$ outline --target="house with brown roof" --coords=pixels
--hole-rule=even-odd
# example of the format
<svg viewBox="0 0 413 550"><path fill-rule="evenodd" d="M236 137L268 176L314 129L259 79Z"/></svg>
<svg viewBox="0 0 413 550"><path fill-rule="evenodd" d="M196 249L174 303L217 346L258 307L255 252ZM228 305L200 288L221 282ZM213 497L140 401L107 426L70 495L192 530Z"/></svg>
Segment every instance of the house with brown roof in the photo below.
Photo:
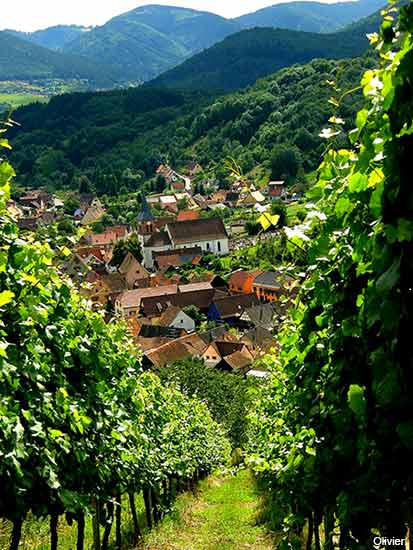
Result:
<svg viewBox="0 0 413 550"><path fill-rule="evenodd" d="M149 367L154 367L159 368L174 364L178 361L190 357L197 357L201 355L205 347L204 341L196 333L191 335L185 336L162 345L144 354L143 365Z"/></svg>
<svg viewBox="0 0 413 550"><path fill-rule="evenodd" d="M101 233L92 232L88 232L84 237L84 241L92 246L107 247L113 246L117 242L122 239L126 238L130 234L127 226L113 226L108 228Z"/></svg>
<svg viewBox="0 0 413 550"><path fill-rule="evenodd" d="M246 372L251 366L254 361L255 357L254 353L249 349L245 342L239 341L216 340L206 347L201 356L201 357L204 362L206 367L229 371Z"/></svg>
<svg viewBox="0 0 413 550"><path fill-rule="evenodd" d="M107 305L109 301L113 304L121 293L124 292L127 286L124 278L120 274L114 273L105 273L99 274L93 271L93 278L88 279L89 284L87 288L82 288L80 292L93 302L100 304L103 308Z"/></svg>
<svg viewBox="0 0 413 550"><path fill-rule="evenodd" d="M190 177L192 177L197 174L202 172L203 170L202 166L197 162L195 161L191 161L188 165L188 172Z"/></svg>
<svg viewBox="0 0 413 550"><path fill-rule="evenodd" d="M216 368L223 370L227 370L228 366L232 371L246 374L251 368L255 358L246 346L243 350L235 352L223 358Z"/></svg>
<svg viewBox="0 0 413 550"><path fill-rule="evenodd" d="M133 254L129 252L118 269L119 273L123 276L127 283L128 289L140 288L144 287L149 286L149 273L140 263L134 256Z"/></svg>
<svg viewBox="0 0 413 550"><path fill-rule="evenodd" d="M188 292L175 292L177 293L161 296L152 296L146 297L141 300L141 314L147 317L156 317L162 314L170 305L174 305L182 309L188 306L194 306L199 309L202 313L206 313L216 297L222 296L222 293L213 289L205 289Z"/></svg>
<svg viewBox="0 0 413 550"><path fill-rule="evenodd" d="M53 201L53 196L49 193L39 190L33 190L28 192L24 195L20 197L19 201L22 205L28 207L36 209L34 210L39 210L43 209Z"/></svg>
<svg viewBox="0 0 413 550"><path fill-rule="evenodd" d="M154 266L160 271L164 272L170 268L174 268L182 266L182 265L191 263L196 264L200 259L202 255L202 249L199 247L193 247L191 248L182 248L174 250L170 250L157 252L153 252Z"/></svg>
<svg viewBox="0 0 413 550"><path fill-rule="evenodd" d="M90 206L80 221L81 225L85 226L90 225L97 222L101 220L105 213L106 212L104 208L99 204L99 205Z"/></svg>
<svg viewBox="0 0 413 550"><path fill-rule="evenodd" d="M156 322L157 325L170 328L173 328L186 331L187 333L191 333L195 331L195 321L180 308L176 306L171 305L164 311L160 317Z"/></svg>
<svg viewBox="0 0 413 550"><path fill-rule="evenodd" d="M165 231L153 241L150 239L144 246L144 261L145 267L152 269L154 265L153 253L164 250L199 247L203 253L211 253L219 255L224 255L229 253L229 238L223 222L220 218L211 218L209 219L201 219L190 221L176 222L168 223L165 228Z"/></svg>
<svg viewBox="0 0 413 550"><path fill-rule="evenodd" d="M115 306L116 313L125 318L136 315L140 312L142 300L151 298L158 300L170 295L175 295L178 291L178 285L170 285L168 286L164 286L153 288L148 288L132 290L126 290L116 299Z"/></svg>
<svg viewBox="0 0 413 550"><path fill-rule="evenodd" d="M222 360L222 356L215 342L213 342L207 346L202 355L201 358L204 362L205 366L209 368L215 368Z"/></svg>
<svg viewBox="0 0 413 550"><path fill-rule="evenodd" d="M233 295L214 300L208 311L208 320L219 322L226 322L230 324L235 324L240 321L242 315L246 309L259 304L259 301L255 294L242 294L238 295Z"/></svg>

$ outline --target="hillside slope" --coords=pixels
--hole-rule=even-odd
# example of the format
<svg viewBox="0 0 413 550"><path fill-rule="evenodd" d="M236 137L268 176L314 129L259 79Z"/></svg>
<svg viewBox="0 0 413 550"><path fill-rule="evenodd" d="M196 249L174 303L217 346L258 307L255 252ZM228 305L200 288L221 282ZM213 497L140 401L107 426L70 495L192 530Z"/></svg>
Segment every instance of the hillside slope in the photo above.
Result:
<svg viewBox="0 0 413 550"><path fill-rule="evenodd" d="M237 18L235 21L245 28L256 27L267 27L284 28L312 32L323 32L328 33L339 29L378 10L387 3L383 0L360 0L358 1L340 2L331 4L311 1L297 1L277 4Z"/></svg>
<svg viewBox="0 0 413 550"><path fill-rule="evenodd" d="M146 178L151 178L161 162L167 161L178 168L184 169L188 161L196 157L209 175L215 176L222 182L225 178L224 160L230 157L237 159L246 173L260 165L268 171L274 148L283 145L297 150L306 171L314 169L318 164L324 145L318 135L332 113L328 100L332 92L325 82L337 76L344 91L356 87L362 73L370 64L367 58L341 61L316 60L306 65L286 68L245 90L216 98L197 92L183 92L145 87L113 92L64 95L54 98L46 105L32 105L17 110L13 116L21 125L10 132L14 149L12 155L21 183L28 185L72 186L72 178L77 174L85 174L92 180L98 192L117 193L123 185L130 185L130 180L124 180L122 174L132 171L142 170ZM357 95L346 98L340 113L350 124L359 104ZM55 165L64 167L58 173L54 172Z"/></svg>
<svg viewBox="0 0 413 550"><path fill-rule="evenodd" d="M152 5L138 8L114 18L101 27L97 27L88 33L84 33L64 48L65 52L85 56L120 68L124 79L139 81L147 80L176 65L196 52L208 47L240 29L239 25L222 17L210 13L181 8Z"/></svg>
<svg viewBox="0 0 413 550"><path fill-rule="evenodd" d="M147 85L162 86L185 89L209 89L227 91L238 89L252 84L258 79L285 67L298 63L304 63L316 58L340 59L361 55L368 47L365 24L361 24L353 29L330 34L309 33L282 29L258 28L242 31L228 37L221 42L194 56L175 68L159 76Z"/></svg>
<svg viewBox="0 0 413 550"><path fill-rule="evenodd" d="M111 85L119 76L116 70L101 65L91 60L77 56L62 54L23 40L4 31L0 31L0 80L66 79L70 78L83 79L102 85Z"/></svg>

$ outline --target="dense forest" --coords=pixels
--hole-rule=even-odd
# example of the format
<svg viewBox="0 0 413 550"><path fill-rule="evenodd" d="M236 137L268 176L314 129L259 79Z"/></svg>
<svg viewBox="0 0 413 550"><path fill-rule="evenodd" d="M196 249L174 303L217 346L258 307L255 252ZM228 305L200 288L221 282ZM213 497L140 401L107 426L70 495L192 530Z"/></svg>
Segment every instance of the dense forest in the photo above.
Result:
<svg viewBox="0 0 413 550"><path fill-rule="evenodd" d="M61 53L24 40L5 31L0 31L0 72L2 81L15 80L61 79L88 79L97 86L113 86L115 80L120 78L120 74L117 70L81 56Z"/></svg>
<svg viewBox="0 0 413 550"><path fill-rule="evenodd" d="M17 171L19 184L29 186L45 185L57 188L75 188L78 175L87 175L94 184L98 193L116 193L124 185L135 191L141 184L140 178L130 178L130 172L142 172L142 177L151 178L160 162L167 161L180 168L184 168L189 160L197 158L204 168L205 176L224 180L228 175L223 162L229 157L236 159L245 173L250 173L259 164L261 173L271 173L273 159L287 145L294 156L295 174L301 166L306 173L317 167L324 146L319 134L334 108L327 102L332 92L326 81L336 77L343 93L356 87L362 73L372 62L368 56L356 60L346 61L316 60L306 65L285 69L243 91L224 96L214 96L199 92L184 92L145 88L113 92L63 95L52 99L48 105L32 105L17 110L13 116L21 126L11 132L16 147L11 157ZM360 102L361 94L352 94L343 101L340 110L341 116L351 125Z"/></svg>
<svg viewBox="0 0 413 550"><path fill-rule="evenodd" d="M348 30L329 34L321 34L270 28L255 28L232 35L221 42L194 56L177 67L159 76L147 85L172 87L180 89L201 89L229 91L245 87L252 84L258 79L273 73L278 70L298 63L303 64L316 58L337 59L355 57L364 53L368 47L366 33L376 31L379 27L374 18L365 20Z"/></svg>

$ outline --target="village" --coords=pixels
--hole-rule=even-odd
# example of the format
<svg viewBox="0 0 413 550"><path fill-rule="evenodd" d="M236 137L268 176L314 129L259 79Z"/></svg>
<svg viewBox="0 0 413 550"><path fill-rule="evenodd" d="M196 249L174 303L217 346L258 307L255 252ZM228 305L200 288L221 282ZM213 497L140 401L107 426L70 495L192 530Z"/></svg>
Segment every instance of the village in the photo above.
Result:
<svg viewBox="0 0 413 550"><path fill-rule="evenodd" d="M201 358L207 367L258 377L267 377L262 357L277 345L276 336L297 291L296 281L281 271L259 269L235 269L225 277L213 270L198 270L207 257L223 258L252 241L246 231L243 214L252 212L261 222L262 228L271 231L278 221L270 214L272 203L290 200L283 181L270 181L264 190L237 180L230 190L216 189L208 197L194 192L193 177L196 165L188 170L189 175L183 177L168 166L160 165L158 172L165 180L169 191L141 197L140 210L133 224L112 225L96 232L93 227L104 217L106 210L100 199L90 193L80 194L78 207L71 215L72 221L83 230L82 235L60 267L62 273L71 278L95 308L105 311L106 319L121 318L126 322L131 336L143 355L143 367L148 368L161 368L189 358ZM15 216L21 229L34 231L63 219L65 201L45 191L30 191L8 204L10 213ZM227 220L218 215L222 208L228 208L237 215ZM113 260L121 245L123 253L118 266ZM129 251L126 245L133 238L136 248ZM267 238L263 230L262 235L254 238Z"/></svg>

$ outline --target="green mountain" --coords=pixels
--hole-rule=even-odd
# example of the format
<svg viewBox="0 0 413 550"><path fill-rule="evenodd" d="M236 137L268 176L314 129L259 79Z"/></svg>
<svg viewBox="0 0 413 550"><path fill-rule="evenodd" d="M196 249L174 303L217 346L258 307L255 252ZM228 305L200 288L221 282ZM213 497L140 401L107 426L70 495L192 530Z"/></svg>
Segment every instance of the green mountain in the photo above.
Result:
<svg viewBox="0 0 413 550"><path fill-rule="evenodd" d="M382 8L387 3L383 0L358 0L360 1L340 2L331 4L309 1L297 1L277 4L240 17L234 20L244 28L259 27L267 27L284 28L311 32L330 33L343 27Z"/></svg>
<svg viewBox="0 0 413 550"><path fill-rule="evenodd" d="M112 80L114 71L119 82L142 82L147 81L189 60L186 64L161 79L160 84L215 88L227 90L252 83L259 77L296 62L303 63L315 57L345 57L360 54L363 40L358 35L354 44L346 44L344 38L339 38L327 33L323 36L286 33L278 29L272 33L268 28L274 26L319 31L333 30L375 10L385 0L360 0L356 2L343 2L331 5L314 2L293 2L277 5L237 19L231 20L209 13L184 8L155 5L143 6L114 18L102 26L90 29L78 26L58 26L30 33L7 31L11 35L34 45L77 56L77 61L73 58L45 58L45 52L26 50L24 56L17 56L13 67L11 61L2 60L8 68L3 78L14 72L31 79L48 75L79 74L89 79L90 71L102 73L102 65L108 66L106 82ZM238 35L242 27L266 27L260 33L252 30ZM92 63L82 62L79 57L90 59ZM34 60L32 73L30 66L31 55ZM284 11L289 17L280 16ZM9 54L6 48L3 57ZM215 49L207 50L215 44ZM57 64L63 68L56 70Z"/></svg>
<svg viewBox="0 0 413 550"><path fill-rule="evenodd" d="M32 32L23 32L6 29L7 32L22 39L41 46L57 51L62 50L64 46L76 39L80 35L91 30L85 27L73 25L59 25Z"/></svg>
<svg viewBox="0 0 413 550"><path fill-rule="evenodd" d="M260 165L264 171L271 171L271 160L275 149L284 146L294 151L306 172L315 169L325 146L318 135L330 117L332 109L328 102L332 92L325 82L337 77L343 90L349 90L357 86L363 71L370 63L367 57L342 61L316 60L306 65L286 68L245 90L231 94L212 97L204 92L186 92L145 87L101 93L69 94L53 98L48 105L31 105L17 110L13 117L22 125L11 131L13 163L17 169L19 182L25 185L48 185L55 187L76 188L79 175L87 175L99 193L117 194L121 188L149 190L147 186L160 163L166 161L183 170L191 159L196 158L204 167L206 174L224 181L229 174L225 172L224 161L230 157L235 158L246 174ZM360 95L352 95L346 98L338 113L352 126L354 115L360 104ZM140 171L144 171L144 177L131 178Z"/></svg>
<svg viewBox="0 0 413 550"><path fill-rule="evenodd" d="M195 53L221 40L228 35L239 30L238 24L210 13L181 8L151 5L141 7L112 19L104 25L82 34L64 48L64 52L85 56L100 62L119 67L125 80L145 81L178 64Z"/></svg>
<svg viewBox="0 0 413 550"><path fill-rule="evenodd" d="M298 63L304 63L316 58L341 59L360 55L369 47L366 35L370 28L370 19L349 30L328 34L311 33L281 29L263 28L256 28L239 32L226 38L225 40L194 56L177 67L161 75L147 85L189 89L203 89L227 91L238 89L254 83L258 79L285 67Z"/></svg>
<svg viewBox="0 0 413 550"><path fill-rule="evenodd" d="M4 31L0 31L0 77L2 81L14 80L59 79L85 79L98 85L112 85L119 75L116 70L105 67L91 60L77 56L62 54L23 40Z"/></svg>

